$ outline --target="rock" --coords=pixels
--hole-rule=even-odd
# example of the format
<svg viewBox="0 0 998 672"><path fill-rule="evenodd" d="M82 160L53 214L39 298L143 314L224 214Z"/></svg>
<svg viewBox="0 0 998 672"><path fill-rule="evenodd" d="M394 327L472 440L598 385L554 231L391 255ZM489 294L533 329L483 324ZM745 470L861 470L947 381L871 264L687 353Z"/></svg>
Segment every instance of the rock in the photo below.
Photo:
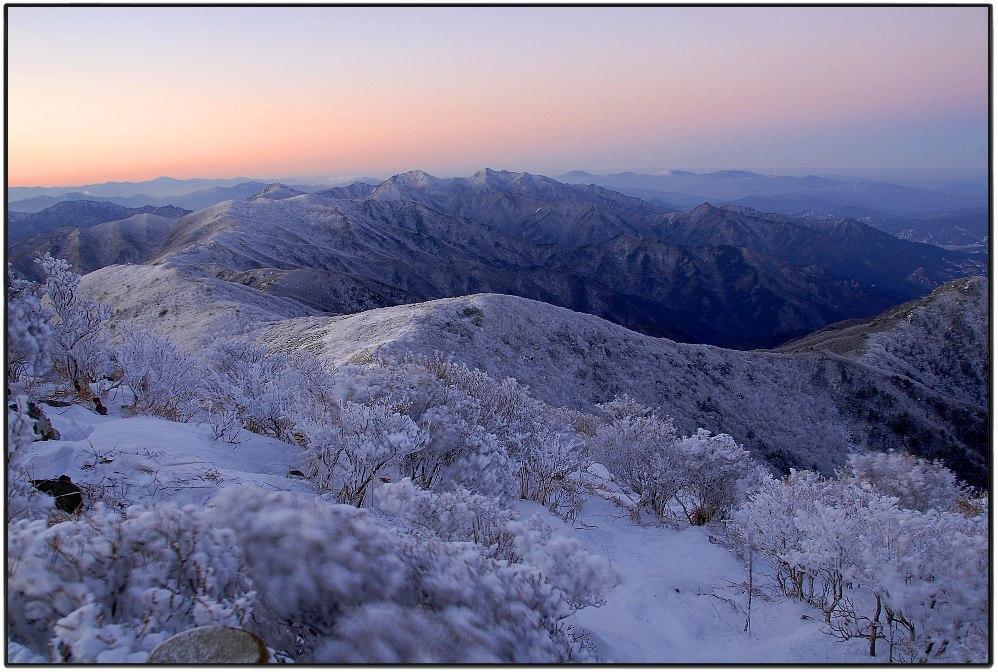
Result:
<svg viewBox="0 0 998 672"><path fill-rule="evenodd" d="M69 513L74 513L81 509L83 504L82 491L67 475L62 475L56 479L32 480L30 484L40 491L55 497L55 507Z"/></svg>
<svg viewBox="0 0 998 672"><path fill-rule="evenodd" d="M36 433L40 435L42 440L59 440L60 436L59 431L55 430L50 421L44 413L40 406L32 402L29 402L28 409L28 416L36 420L35 427Z"/></svg>
<svg viewBox="0 0 998 672"><path fill-rule="evenodd" d="M59 432L55 430L51 423L39 405L30 401L28 403L28 416L34 420L34 430L36 434L40 436L40 440L58 440L61 438ZM17 406L15 404L8 406L12 410L16 410Z"/></svg>
<svg viewBox="0 0 998 672"><path fill-rule="evenodd" d="M232 664L265 663L270 659L269 653L263 641L255 634L246 630L223 626L205 626L187 630L176 634L159 644L150 654L146 662L158 664Z"/></svg>

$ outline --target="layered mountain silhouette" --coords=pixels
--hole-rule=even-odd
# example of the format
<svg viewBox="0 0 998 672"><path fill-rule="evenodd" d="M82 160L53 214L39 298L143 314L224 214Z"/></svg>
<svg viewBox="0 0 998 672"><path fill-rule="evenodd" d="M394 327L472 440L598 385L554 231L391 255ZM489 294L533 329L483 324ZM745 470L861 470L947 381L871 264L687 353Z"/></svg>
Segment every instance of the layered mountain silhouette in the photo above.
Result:
<svg viewBox="0 0 998 672"><path fill-rule="evenodd" d="M906 300L913 299L954 278L987 272L984 263L973 256L894 238L854 220L772 215L737 206L714 207L707 203L682 213L597 186L571 185L527 173L483 170L467 178L439 179L420 171L399 174L378 185L359 184L304 194L283 185L263 185L246 200L227 201L169 221L153 235L127 233L151 225L124 221L100 231L120 249L114 262L87 247L88 236L51 238L44 244L73 260L81 272L125 261L164 265L192 277L207 275L292 301L303 309L338 314L369 308L477 293L512 294L599 316L634 330L679 341L743 348L769 347L840 320L869 317ZM21 246L14 267L25 269L32 251Z"/></svg>
<svg viewBox="0 0 998 672"><path fill-rule="evenodd" d="M36 213L8 212L7 240L9 244L18 242L38 233L46 233L61 227L73 227L84 228L105 222L125 219L134 215L149 213L172 219L192 212L172 205L160 206L145 205L135 208L127 207L105 201L96 201L83 200L60 202Z"/></svg>

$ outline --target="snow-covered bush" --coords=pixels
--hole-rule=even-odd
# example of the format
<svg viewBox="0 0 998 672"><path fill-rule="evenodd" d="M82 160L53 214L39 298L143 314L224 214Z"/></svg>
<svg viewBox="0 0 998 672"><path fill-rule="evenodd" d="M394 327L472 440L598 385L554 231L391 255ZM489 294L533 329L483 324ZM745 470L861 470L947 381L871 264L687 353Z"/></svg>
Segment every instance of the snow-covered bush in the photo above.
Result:
<svg viewBox="0 0 998 672"><path fill-rule="evenodd" d="M8 264L7 277L6 332L7 376L8 383L16 383L22 375L35 376L45 375L50 366L49 340L51 331L48 322L52 314L41 306L43 288L37 283L22 279L15 279Z"/></svg>
<svg viewBox="0 0 998 672"><path fill-rule="evenodd" d="M52 500L33 487L30 482L35 476L29 472L30 456L30 446L38 437L35 431L34 422L28 414L28 396L21 394L14 397L12 407L7 409L6 440L7 451L6 460L6 476L7 494L5 511L8 527L13 520L45 518L51 507Z"/></svg>
<svg viewBox="0 0 998 672"><path fill-rule="evenodd" d="M521 471L522 491L526 493L526 498L537 502L568 519L574 519L581 507L582 502L577 484L571 477L573 473L585 471L594 461L584 452L584 441L573 433L553 427L543 427L533 437L531 449L525 456Z"/></svg>
<svg viewBox="0 0 998 672"><path fill-rule="evenodd" d="M310 477L314 478L321 489L334 490L340 503L363 506L367 497L368 488L376 479L389 473L396 476L402 459L422 449L427 441L426 433L405 414L405 403L386 398L363 404L347 401L340 407L336 426L325 441L309 446L306 453Z"/></svg>
<svg viewBox="0 0 998 672"><path fill-rule="evenodd" d="M460 484L478 492L531 499L564 512L576 509L573 484L566 478L569 473L587 467L586 454L572 429L550 408L531 398L527 389L511 378L498 381L481 371L443 359L409 356L388 363L398 374L402 389L413 396L413 417L428 427L429 436L428 447L405 462L406 474L422 487L449 490Z"/></svg>
<svg viewBox="0 0 998 672"><path fill-rule="evenodd" d="M667 506L677 493L682 483L675 459L674 446L678 436L670 418L661 418L650 409L641 405L625 395L598 407L610 416L610 422L597 429L594 441L596 460L605 466L623 483L640 496L638 507L649 506L659 516L665 515Z"/></svg>
<svg viewBox="0 0 998 672"><path fill-rule="evenodd" d="M81 297L76 290L81 277L70 270L70 265L65 260L53 258L48 252L36 261L41 267L46 277L43 287L47 302L54 313L54 319L50 324L50 351L52 368L67 387L58 392L88 399L92 397L91 385L102 378L109 372L110 360L106 334L102 327L112 313L110 307Z"/></svg>
<svg viewBox="0 0 998 672"><path fill-rule="evenodd" d="M405 565L407 578L394 602L365 605L340 619L333 631L321 641L309 659L322 663L398 663L402 662L477 663L551 663L572 661L578 655L559 622L571 613L562 593L547 583L541 573L525 565L506 565L483 556L472 545L401 539L400 556Z"/></svg>
<svg viewBox="0 0 998 672"><path fill-rule="evenodd" d="M514 551L513 535L506 525L518 516L514 511L504 508L497 498L473 493L462 486L451 492L431 492L417 487L408 477L399 482L382 484L377 488L376 495L378 508L403 520L420 530L425 531L444 541L470 541L483 547L488 557L507 557Z"/></svg>
<svg viewBox="0 0 998 672"><path fill-rule="evenodd" d="M890 659L908 662L942 662L953 663L984 662L988 644L988 532L986 515L968 516L931 509L925 512L898 508L893 498L873 497L861 510L863 517L858 538L851 542L857 547L847 579L854 592L866 588L874 598L874 616L858 616L849 607L832 614L832 631L841 636L866 636L875 628L876 638L888 641Z"/></svg>
<svg viewBox="0 0 998 672"><path fill-rule="evenodd" d="M269 353L263 348L243 339L219 339L206 354L205 359L213 374L209 382L211 390L209 394L210 412L214 418L224 418L234 411L246 429L255 433L273 437L289 443L302 444L302 438L298 432L297 426L326 416L328 406L336 404L331 393L329 376L311 353Z"/></svg>
<svg viewBox="0 0 998 672"><path fill-rule="evenodd" d="M768 476L763 477L752 494L731 515L731 529L746 543L770 559L775 567L774 579L782 593L788 597L810 601L814 598L814 571L790 560L803 551L809 542L804 531L798 527L798 521L824 497L826 482L819 474L805 470L791 470L789 475L779 479Z"/></svg>
<svg viewBox="0 0 998 672"><path fill-rule="evenodd" d="M133 399L129 407L131 413L156 415L170 419L185 422L191 419L205 406L206 388L203 367L197 358L178 349L169 339L146 331L125 328L123 342L118 346L114 357L121 371L121 382L131 390Z"/></svg>
<svg viewBox="0 0 998 672"><path fill-rule="evenodd" d="M478 402L455 387L440 387L429 404L425 396L419 397L420 401L409 403L410 413L427 431L427 442L423 449L404 457L401 462L401 475L410 478L422 488L445 491L463 486L481 494L494 495L504 499L518 494L518 466L508 453L507 443L475 422L478 416ZM433 380L428 385L440 385L439 381ZM415 413L416 407L421 407L421 412Z"/></svg>
<svg viewBox="0 0 998 672"><path fill-rule="evenodd" d="M843 477L859 483L869 483L880 493L897 498L900 507L925 512L933 508L942 511L950 510L960 502L969 500L971 496L969 489L959 482L955 474L938 461L930 461L913 455L891 451L850 454Z"/></svg>
<svg viewBox="0 0 998 672"><path fill-rule="evenodd" d="M748 489L752 488L765 471L750 458L749 453L736 443L732 437L726 434L711 435L709 431L701 429L694 434L679 440L674 444L672 468L679 476L679 487L673 496L691 525L702 525L725 513L743 500Z"/></svg>
<svg viewBox="0 0 998 672"><path fill-rule="evenodd" d="M273 648L293 652L299 662L333 663L354 662L555 662L569 660L574 652L558 621L572 612L561 592L550 585L539 571L522 565L510 566L486 557L475 544L399 535L376 525L365 511L290 493L245 488L224 490L210 504L220 525L234 529L246 572L258 592L259 602L254 612L263 629L262 636ZM400 631L401 624L408 624L413 629Z"/></svg>
<svg viewBox="0 0 998 672"><path fill-rule="evenodd" d="M829 632L843 639L861 638L870 640L870 654L874 655L878 641L888 641L890 659L914 662L983 662L987 654L987 514L979 511L972 516L931 507L923 511L899 507L897 497L877 490L875 479L862 481L849 474L831 481L809 472L794 472L783 480L767 479L732 516L732 526L741 539L772 561L777 580L784 593L822 608ZM928 495L912 493L913 501L931 501L934 486L931 480Z"/></svg>
<svg viewBox="0 0 998 672"><path fill-rule="evenodd" d="M209 624L243 625L249 618L254 595L242 577L231 531L218 528L200 509L164 504L130 508L124 515L97 504L80 518L50 526L45 519L16 521L8 530L8 625L10 636L38 652L48 652L53 660L68 662L143 662L150 650L171 634L195 626Z"/></svg>
<svg viewBox="0 0 998 672"><path fill-rule="evenodd" d="M639 496L638 508L648 505L658 517L675 513L676 508L689 524L702 525L725 513L743 499L749 487L763 475L762 468L727 434L713 435L702 428L689 437L679 437L671 418L661 418L651 409L625 395L598 406L609 418L609 422L598 428L594 439L596 459Z"/></svg>
<svg viewBox="0 0 998 672"><path fill-rule="evenodd" d="M585 551L578 540L555 534L553 529L538 516L534 516L527 520L511 520L506 526L513 535L516 562L524 563L540 570L551 584L562 591L569 605L574 609L603 604L602 595L618 581L608 561L604 558Z"/></svg>
<svg viewBox="0 0 998 672"><path fill-rule="evenodd" d="M480 546L487 557L502 560L509 564L525 563L541 571L549 582L563 592L572 609L601 604L601 594L613 584L615 577L607 561L584 550L577 540L555 535L553 528L536 515L525 521L518 519L516 512L502 507L498 500L471 493L462 488L452 492L432 492L421 490L407 479L402 482L382 485L378 490L378 507L443 541L470 541Z"/></svg>

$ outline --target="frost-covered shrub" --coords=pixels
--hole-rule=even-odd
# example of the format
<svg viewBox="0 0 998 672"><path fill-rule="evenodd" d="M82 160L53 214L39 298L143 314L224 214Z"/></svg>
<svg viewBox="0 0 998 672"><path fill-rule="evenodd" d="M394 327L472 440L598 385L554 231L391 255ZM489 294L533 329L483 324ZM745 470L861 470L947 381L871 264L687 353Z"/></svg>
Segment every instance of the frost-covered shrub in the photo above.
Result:
<svg viewBox="0 0 998 672"><path fill-rule="evenodd" d="M809 541L804 531L798 527L797 521L805 519L801 516L814 508L823 497L827 486L824 479L815 472L791 470L789 475L779 479L768 476L761 479L755 491L731 515L731 528L749 545L774 562L776 582L783 594L793 598L809 600L813 598L815 573L811 569L792 561L796 554L802 552Z"/></svg>
<svg viewBox="0 0 998 672"><path fill-rule="evenodd" d="M307 446L304 452L309 478L315 482L321 491L334 492L341 503L363 507L370 486L376 479L389 474L397 476L400 462L406 457L422 449L427 441L426 433L405 414L405 403L386 398L363 404L347 401L339 407L337 417L333 420L303 427Z"/></svg>
<svg viewBox="0 0 998 672"><path fill-rule="evenodd" d="M517 561L539 569L551 584L562 591L569 605L574 609L603 604L602 595L618 581L607 559L587 552L578 540L553 534L554 530L539 517L535 516L525 521L517 520L509 522L505 527L512 532Z"/></svg>
<svg viewBox="0 0 998 672"><path fill-rule="evenodd" d="M444 491L464 487L482 494L493 495L505 499L517 493L518 483L517 479L518 465L508 454L507 445L502 439L474 422L476 403L459 390L445 387L436 399L437 404L425 408L418 418L420 425L424 427L427 435L426 444L422 450L405 456L400 463L400 474L423 488Z"/></svg>
<svg viewBox="0 0 998 672"><path fill-rule="evenodd" d="M768 557L777 569L776 578L786 594L821 607L829 632L841 638L869 639L872 656L878 641L887 641L890 659L917 662L983 662L987 654L987 514L966 515L929 508L924 511L899 507L897 498L878 491L870 481L862 482L850 476L830 481L809 472L795 472L783 480L767 479L732 516L732 525L744 542Z"/></svg>
<svg viewBox="0 0 998 672"><path fill-rule="evenodd" d="M6 329L7 378L10 383L16 383L22 375L35 376L45 375L50 366L49 340L51 336L48 322L52 314L41 306L43 288L35 282L14 278L8 264L7 279Z"/></svg>
<svg viewBox="0 0 998 672"><path fill-rule="evenodd" d="M15 395L13 407L7 409L6 444L7 448L6 463L6 475L7 493L5 513L8 525L15 520L44 518L51 507L52 499L39 491L30 484L36 475L29 473L30 455L30 446L38 437L35 431L34 421L28 414L28 397L24 395Z"/></svg>
<svg viewBox="0 0 998 672"><path fill-rule="evenodd" d="M196 415L205 405L206 389L203 367L197 358L180 350L167 338L146 331L125 328L123 342L118 347L114 357L121 371L121 380L132 392L133 400L129 407L131 413L156 415L170 419L186 422Z"/></svg>
<svg viewBox="0 0 998 672"><path fill-rule="evenodd" d="M259 594L255 616L265 630L260 634L274 649L292 651L300 662L556 662L571 659L572 649L558 622L571 612L562 592L551 586L537 570L521 565L512 566L487 558L475 544L403 536L377 526L365 511L305 496L250 488L224 490L210 504L219 524L235 530L246 572ZM443 633L446 639L422 639ZM400 624L409 624L412 629L400 632Z"/></svg>
<svg viewBox="0 0 998 672"><path fill-rule="evenodd" d="M310 659L318 663L396 663L429 662L454 663L550 663L571 661L577 654L558 622L570 613L561 593L548 584L540 572L522 565L507 566L483 556L469 544L449 544L433 540L419 541L402 539L400 543L400 555L406 567L407 579L400 602L366 605L340 620L331 634L322 640Z"/></svg>
<svg viewBox="0 0 998 672"><path fill-rule="evenodd" d="M385 484L378 489L379 508L444 541L470 541L480 546L487 557L499 559L509 564L525 563L542 572L548 582L561 590L572 609L601 604L601 595L616 580L607 560L585 551L577 540L555 535L553 528L536 515L525 521L519 519L514 511L503 508L497 499L471 493L462 488L454 492L437 493L421 490L407 479L399 483Z"/></svg>
<svg viewBox="0 0 998 672"><path fill-rule="evenodd" d="M609 418L609 422L595 430L595 457L619 479L639 495L638 507L648 506L659 516L675 513L677 507L685 521L694 525L702 525L723 514L742 500L753 482L762 477L763 472L746 451L727 434L713 435L702 428L689 437L679 437L671 418L661 418L652 410L625 395L598 406Z"/></svg>
<svg viewBox="0 0 998 672"><path fill-rule="evenodd" d="M269 492L257 487L225 489L208 504L220 525L231 528L235 533L244 570L258 591L260 603L269 613L259 615L267 625L260 633L269 646L289 651L303 648L296 643L297 636L305 640L305 651L314 644L316 635L329 635L338 620L352 608L365 603L388 600L404 579L404 569L398 557L394 538L371 522L367 516L353 507L331 505L314 498L283 492Z"/></svg>
<svg viewBox="0 0 998 672"><path fill-rule="evenodd" d="M558 496L552 493L551 485L562 465L551 463L560 457L565 443L564 437L552 439L560 428L547 417L550 409L530 397L527 389L510 377L498 382L482 371L443 359L411 356L389 364L397 371L406 392L413 395L413 417L428 427L429 441L426 448L405 462L405 474L422 487L448 490L460 485L482 493L533 499L549 504ZM531 471L531 466L541 466L543 471Z"/></svg>
<svg viewBox="0 0 998 672"><path fill-rule="evenodd" d="M330 388L330 378L311 353L276 353L268 355L265 349L241 339L221 339L209 350L205 358L213 373L210 383L210 398L211 412L215 418L224 417L233 409L247 430L299 445L303 442L297 426L325 416L327 407L335 404Z"/></svg>
<svg viewBox="0 0 998 672"><path fill-rule="evenodd" d="M572 473L585 471L594 461L583 451L584 442L573 433L551 427L543 427L534 434L531 449L525 456L521 470L522 491L529 500L535 501L568 518L574 518L581 506L582 501L576 484L571 477Z"/></svg>
<svg viewBox="0 0 998 672"><path fill-rule="evenodd" d="M970 516L931 510L922 515L908 515L911 523L880 528L887 542L879 547L892 551L879 571L875 570L877 581L883 590L889 643L892 649L892 659L914 662L982 663L987 659L989 622L988 547L988 522L986 514Z"/></svg>
<svg viewBox="0 0 998 672"><path fill-rule="evenodd" d="M50 350L52 368L67 386L62 392L86 398L92 397L91 385L105 376L110 370L110 355L103 326L111 313L110 307L81 297L76 291L81 277L70 270L69 263L61 259L56 259L47 254L37 260L46 276L43 288L48 303L54 314L54 319L50 324Z"/></svg>
<svg viewBox="0 0 998 672"><path fill-rule="evenodd" d="M732 437L726 434L711 435L708 430L700 429L694 434L679 440L673 446L672 468L679 476L679 487L673 496L691 525L702 525L723 514L742 501L748 489L765 473L750 457L749 453L736 443Z"/></svg>
<svg viewBox="0 0 998 672"><path fill-rule="evenodd" d="M155 645L175 632L210 623L240 626L249 619L254 595L240 573L232 532L219 528L198 509L167 504L131 508L123 515L98 504L78 519L49 526L45 519L16 521L8 530L8 628L13 638L40 653L47 651L53 660L68 662L142 662Z"/></svg>
<svg viewBox="0 0 998 672"><path fill-rule="evenodd" d="M407 522L419 530L423 530L444 541L470 541L483 547L489 557L505 557L514 551L513 535L506 525L518 516L514 511L503 508L497 498L473 493L462 487L450 492L432 492L418 488L408 477L399 482L382 484L376 491L378 508Z"/></svg>
<svg viewBox="0 0 998 672"><path fill-rule="evenodd" d="M959 482L955 474L938 461L930 461L916 456L891 451L853 454L849 457L843 477L859 483L868 483L880 493L897 498L900 507L925 512L933 508L942 511L950 510L960 502L970 499L971 495L968 488Z"/></svg>
<svg viewBox="0 0 998 672"><path fill-rule="evenodd" d="M608 468L620 481L640 496L639 507L648 505L659 516L665 515L668 504L675 496L682 484L673 449L678 436L670 418L662 418L625 395L598 407L610 416L610 422L597 429L594 441L596 460Z"/></svg>

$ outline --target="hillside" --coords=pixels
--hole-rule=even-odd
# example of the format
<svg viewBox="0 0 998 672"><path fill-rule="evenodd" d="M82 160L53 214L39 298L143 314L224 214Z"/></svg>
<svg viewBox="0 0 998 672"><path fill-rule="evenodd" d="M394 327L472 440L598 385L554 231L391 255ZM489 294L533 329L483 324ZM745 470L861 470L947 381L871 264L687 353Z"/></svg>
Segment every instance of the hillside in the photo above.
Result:
<svg viewBox="0 0 998 672"><path fill-rule="evenodd" d="M34 260L46 252L57 258L67 259L79 273L87 273L110 265L140 263L160 248L166 239L174 218L148 213L134 215L125 219L105 222L88 227L61 226L48 232L35 234L8 247L8 262L26 278L40 279L41 272Z"/></svg>
<svg viewBox="0 0 998 672"><path fill-rule="evenodd" d="M950 284L919 303L892 311L916 315L926 329L914 334L898 325L844 356L819 346L793 352L740 352L645 337L594 317L511 296L479 295L383 309L337 318L311 317L272 323L261 330L261 339L270 349L289 352L304 347L332 364L362 363L414 353L432 356L438 352L498 378L511 377L528 386L534 396L548 403L587 411L623 392L671 417L684 432L700 427L730 434L780 471L796 466L830 473L857 449L903 449L931 458L942 458L966 480L981 485L987 481L988 413L985 405L987 372L986 328L986 281L977 279ZM929 365L919 357L934 357L933 351L946 352L943 366ZM946 339L943 322L965 336L959 344ZM957 387L949 386L956 376L963 378ZM959 373L945 376L953 365Z"/></svg>

